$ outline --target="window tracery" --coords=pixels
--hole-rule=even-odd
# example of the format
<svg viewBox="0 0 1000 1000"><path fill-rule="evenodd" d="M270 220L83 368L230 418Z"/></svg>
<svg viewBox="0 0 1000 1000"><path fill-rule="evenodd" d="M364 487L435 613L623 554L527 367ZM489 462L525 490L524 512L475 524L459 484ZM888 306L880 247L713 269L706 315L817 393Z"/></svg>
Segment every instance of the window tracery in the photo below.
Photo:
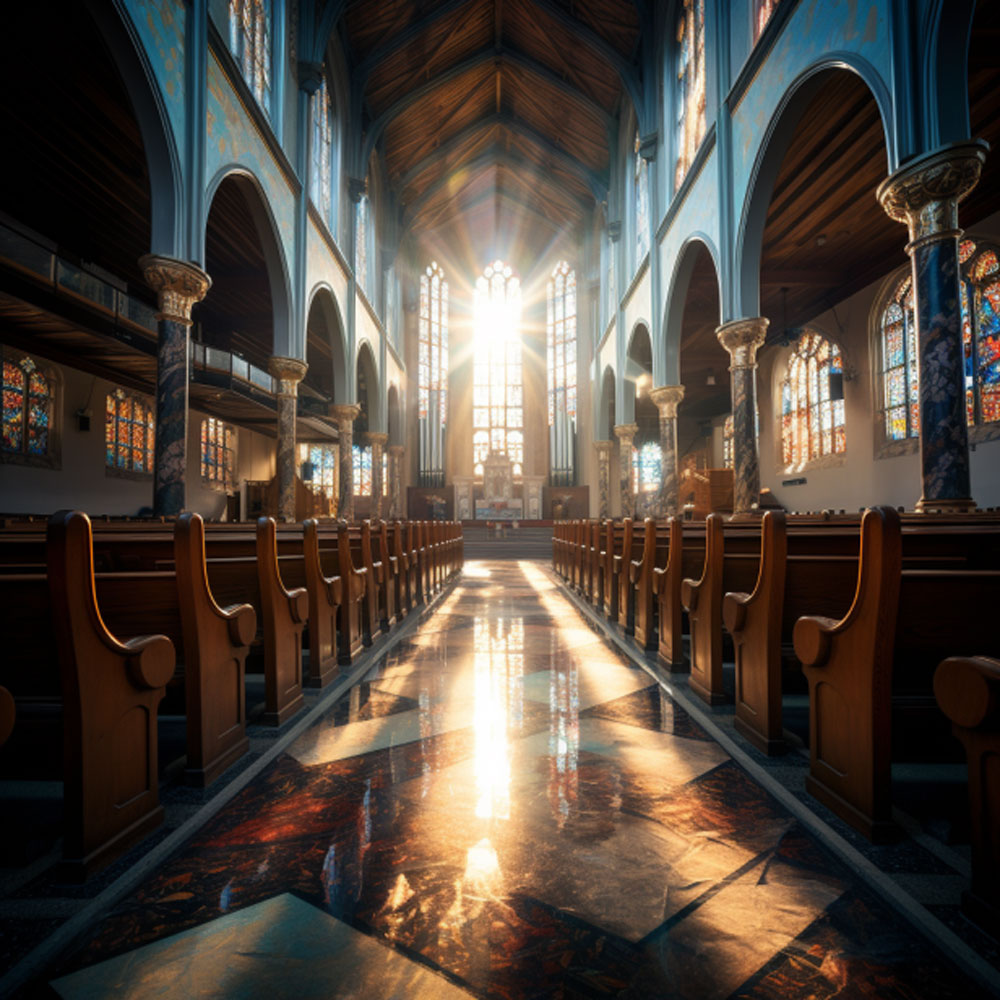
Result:
<svg viewBox="0 0 1000 1000"><path fill-rule="evenodd" d="M423 486L444 486L444 431L447 424L449 288L442 269L436 261L432 261L420 278L420 306L418 352L418 419L420 430L420 478Z"/></svg>
<svg viewBox="0 0 1000 1000"><path fill-rule="evenodd" d="M704 0L683 0L676 27L675 74L675 156L674 189L679 188L692 163L706 131L706 110Z"/></svg>
<svg viewBox="0 0 1000 1000"><path fill-rule="evenodd" d="M201 431L201 475L208 482L217 484L227 490L234 488L236 480L235 450L236 442L236 428L212 416L202 420Z"/></svg>
<svg viewBox="0 0 1000 1000"><path fill-rule="evenodd" d="M832 377L843 373L840 348L818 334L806 331L800 338L789 360L781 388L782 412L782 459L786 470L800 470L811 461L827 455L843 453L846 449L844 401L831 392Z"/></svg>
<svg viewBox="0 0 1000 1000"><path fill-rule="evenodd" d="M246 81L265 114L271 116L271 0L230 0L230 47Z"/></svg>
<svg viewBox="0 0 1000 1000"><path fill-rule="evenodd" d="M152 406L140 397L119 388L106 395L105 446L106 468L137 473L152 473L153 467L155 432L155 416Z"/></svg>
<svg viewBox="0 0 1000 1000"><path fill-rule="evenodd" d="M3 393L2 450L9 458L42 459L50 456L52 423L55 411L54 379L29 356L3 356Z"/></svg>
<svg viewBox="0 0 1000 1000"><path fill-rule="evenodd" d="M312 160L311 195L314 204L325 221L329 223L332 206L332 135L331 104L327 82L324 76L319 87L312 97L312 117L313 129L311 149Z"/></svg>

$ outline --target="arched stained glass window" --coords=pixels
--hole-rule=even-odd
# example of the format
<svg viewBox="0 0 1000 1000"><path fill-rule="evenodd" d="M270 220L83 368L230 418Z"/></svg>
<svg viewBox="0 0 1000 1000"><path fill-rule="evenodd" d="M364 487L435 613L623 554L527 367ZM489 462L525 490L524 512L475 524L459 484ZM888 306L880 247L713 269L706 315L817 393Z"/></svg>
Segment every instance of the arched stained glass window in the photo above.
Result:
<svg viewBox="0 0 1000 1000"><path fill-rule="evenodd" d="M5 453L33 458L48 456L50 445L50 430L54 407L52 382L31 358L26 356L21 358L5 357L3 361L3 411L2 448Z"/></svg>
<svg viewBox="0 0 1000 1000"><path fill-rule="evenodd" d="M420 480L422 487L444 486L444 432L447 420L449 288L442 269L436 261L432 261L420 278L420 306L418 356L418 418L420 442Z"/></svg>
<svg viewBox="0 0 1000 1000"><path fill-rule="evenodd" d="M731 413L725 420L723 428L723 466L726 468L734 468L734 452L733 448L734 426L734 419Z"/></svg>
<svg viewBox="0 0 1000 1000"><path fill-rule="evenodd" d="M831 392L831 383L842 382L842 361L839 347L817 334L806 331L800 338L790 359L781 388L783 465L789 470L801 469L808 462L826 455L845 452L846 448L844 402L840 391Z"/></svg>
<svg viewBox="0 0 1000 1000"><path fill-rule="evenodd" d="M356 205L355 264L355 275L358 286L367 294L369 285L369 271L368 238L370 202L367 194L363 194Z"/></svg>
<svg viewBox="0 0 1000 1000"><path fill-rule="evenodd" d="M635 211L636 264L641 263L649 249L649 211L648 166L647 162L640 152L640 136L636 130L634 141L634 187Z"/></svg>
<svg viewBox="0 0 1000 1000"><path fill-rule="evenodd" d="M313 128L311 148L312 165L310 194L313 202L323 219L329 224L332 205L332 129L330 97L325 75L319 87L312 97L312 118Z"/></svg>
<svg viewBox="0 0 1000 1000"><path fill-rule="evenodd" d="M246 81L264 112L270 117L271 105L271 0L230 0L230 47Z"/></svg>
<svg viewBox="0 0 1000 1000"><path fill-rule="evenodd" d="M201 432L201 473L203 478L209 482L218 484L228 490L236 486L236 464L235 460L236 432L234 427L211 416L202 421Z"/></svg>
<svg viewBox="0 0 1000 1000"><path fill-rule="evenodd" d="M1000 420L1000 262L996 248L976 244L972 239L961 242L959 257L962 265L961 300L967 423L971 426ZM911 276L906 275L896 287L880 319L881 351L881 418L886 440L901 440L919 435L919 382L916 328Z"/></svg>
<svg viewBox="0 0 1000 1000"><path fill-rule="evenodd" d="M575 431L577 412L577 382L576 279L575 272L566 261L560 261L554 269L547 286L547 359L548 381L548 418L550 433L551 476L553 485L571 485L574 480Z"/></svg>
<svg viewBox="0 0 1000 1000"><path fill-rule="evenodd" d="M106 417L105 432L107 468L140 473L152 473L155 435L155 418L152 406L141 398L119 388L106 396Z"/></svg>
<svg viewBox="0 0 1000 1000"><path fill-rule="evenodd" d="M706 118L704 0L683 0L677 23L676 35L675 128L675 161L674 186L676 190L683 181L705 134Z"/></svg>
<svg viewBox="0 0 1000 1000"><path fill-rule="evenodd" d="M754 34L754 44L759 39L763 31L778 5L779 0L754 0L754 22L753 26Z"/></svg>
<svg viewBox="0 0 1000 1000"><path fill-rule="evenodd" d="M475 298L474 375L473 398L473 458L475 475L483 476L483 463L491 452L506 454L512 462L514 474L520 476L523 471L523 385L520 322L521 293L519 280L503 261L497 260L486 267L477 281Z"/></svg>
<svg viewBox="0 0 1000 1000"><path fill-rule="evenodd" d="M658 490L660 486L662 465L662 453L659 443L650 441L632 449L632 467L633 489L636 496Z"/></svg>
<svg viewBox="0 0 1000 1000"><path fill-rule="evenodd" d="M339 475L337 451L329 445L300 443L298 447L300 468L306 475L301 476L313 493L324 496L331 501L337 499L339 486Z"/></svg>
<svg viewBox="0 0 1000 1000"><path fill-rule="evenodd" d="M352 453L353 463L354 495L359 496L372 496L372 446L362 446L354 444Z"/></svg>

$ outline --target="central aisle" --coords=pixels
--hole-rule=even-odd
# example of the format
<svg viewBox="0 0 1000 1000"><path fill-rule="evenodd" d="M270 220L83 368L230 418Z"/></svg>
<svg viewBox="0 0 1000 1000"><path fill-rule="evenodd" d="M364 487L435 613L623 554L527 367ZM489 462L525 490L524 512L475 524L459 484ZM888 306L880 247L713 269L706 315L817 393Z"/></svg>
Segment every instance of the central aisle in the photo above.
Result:
<svg viewBox="0 0 1000 1000"><path fill-rule="evenodd" d="M377 997L674 997L701 1000L731 997L972 997L978 992L835 861L642 671L626 663L562 596L541 563L471 563L446 599L352 691L102 923L54 984L62 996Z"/></svg>

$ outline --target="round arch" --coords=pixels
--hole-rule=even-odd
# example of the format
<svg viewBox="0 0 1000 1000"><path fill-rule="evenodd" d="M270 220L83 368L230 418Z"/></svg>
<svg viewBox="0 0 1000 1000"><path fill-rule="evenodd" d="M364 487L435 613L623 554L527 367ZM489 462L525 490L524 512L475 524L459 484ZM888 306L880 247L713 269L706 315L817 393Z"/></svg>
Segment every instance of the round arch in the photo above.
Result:
<svg viewBox="0 0 1000 1000"><path fill-rule="evenodd" d="M254 174L241 165L229 164L219 170L211 180L206 191L206 225L201 234L200 259L204 259L208 220L214 199L221 185L228 180L236 184L244 197L252 217L266 266L271 297L273 320L272 355L276 357L296 356L293 351L290 286L288 269L275 218L264 189Z"/></svg>
<svg viewBox="0 0 1000 1000"><path fill-rule="evenodd" d="M717 326L722 323L721 306L723 299L720 275L718 251L710 238L700 230L687 237L677 255L673 272L671 276L664 308L663 327L663 370L659 374L655 370L655 354L654 359L654 376L657 385L680 385L680 356L683 321L690 284L701 254L707 252L713 267L717 286L720 309L717 319Z"/></svg>
<svg viewBox="0 0 1000 1000"><path fill-rule="evenodd" d="M382 430L385 425L381 386L379 372L372 346L366 338L359 343L356 357L355 370L356 400L361 403L361 390L362 376L364 381L367 410L367 430Z"/></svg>
<svg viewBox="0 0 1000 1000"><path fill-rule="evenodd" d="M119 12L119 5L88 0L85 6L98 29L124 82L141 135L146 157L150 188L151 214L150 253L184 258L189 256L200 261L195 248L187 246L183 231L185 212L181 166L176 142L162 94L146 54L125 14Z"/></svg>
<svg viewBox="0 0 1000 1000"><path fill-rule="evenodd" d="M345 335L345 326L339 304L331 287L324 282L320 282L311 290L307 299L307 356L308 350L309 331L313 324L314 311L320 317L327 338L326 343L329 349L331 368L330 381L332 385L334 402L341 403L350 402L350 387L351 383Z"/></svg>
<svg viewBox="0 0 1000 1000"><path fill-rule="evenodd" d="M757 316L760 312L760 292L759 281L765 225L775 181L796 129L807 108L833 74L841 72L853 73L863 82L876 104L882 126L889 171L893 170L897 161L894 121L889 93L880 76L871 64L853 53L836 52L829 54L803 71L784 93L769 123L758 151L745 195L736 242L736 285L735 318Z"/></svg>

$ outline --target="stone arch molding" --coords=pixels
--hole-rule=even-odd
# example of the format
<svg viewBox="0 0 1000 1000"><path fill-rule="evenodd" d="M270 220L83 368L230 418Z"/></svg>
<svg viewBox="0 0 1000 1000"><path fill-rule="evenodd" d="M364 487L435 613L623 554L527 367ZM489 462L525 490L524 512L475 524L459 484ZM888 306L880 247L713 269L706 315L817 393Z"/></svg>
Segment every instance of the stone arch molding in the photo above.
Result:
<svg viewBox="0 0 1000 1000"><path fill-rule="evenodd" d="M298 357L304 353L305 341L299 344L293 335L292 306L288 265L274 214L266 193L258 178L242 164L229 164L218 171L210 182L206 191L206 228L202 230L199 259L204 260L208 218L213 200L223 181L232 179L239 184L247 202L261 246L267 270L272 303L273 323L272 354L276 357Z"/></svg>
<svg viewBox="0 0 1000 1000"><path fill-rule="evenodd" d="M744 195L735 248L735 318L754 317L760 313L759 278L764 228L775 180L796 128L810 102L822 88L827 74L838 71L852 72L864 82L877 106L882 124L889 173L894 169L897 159L894 117L888 88L878 71L866 60L854 53L836 52L828 54L802 71L782 95L772 115L759 146Z"/></svg>

